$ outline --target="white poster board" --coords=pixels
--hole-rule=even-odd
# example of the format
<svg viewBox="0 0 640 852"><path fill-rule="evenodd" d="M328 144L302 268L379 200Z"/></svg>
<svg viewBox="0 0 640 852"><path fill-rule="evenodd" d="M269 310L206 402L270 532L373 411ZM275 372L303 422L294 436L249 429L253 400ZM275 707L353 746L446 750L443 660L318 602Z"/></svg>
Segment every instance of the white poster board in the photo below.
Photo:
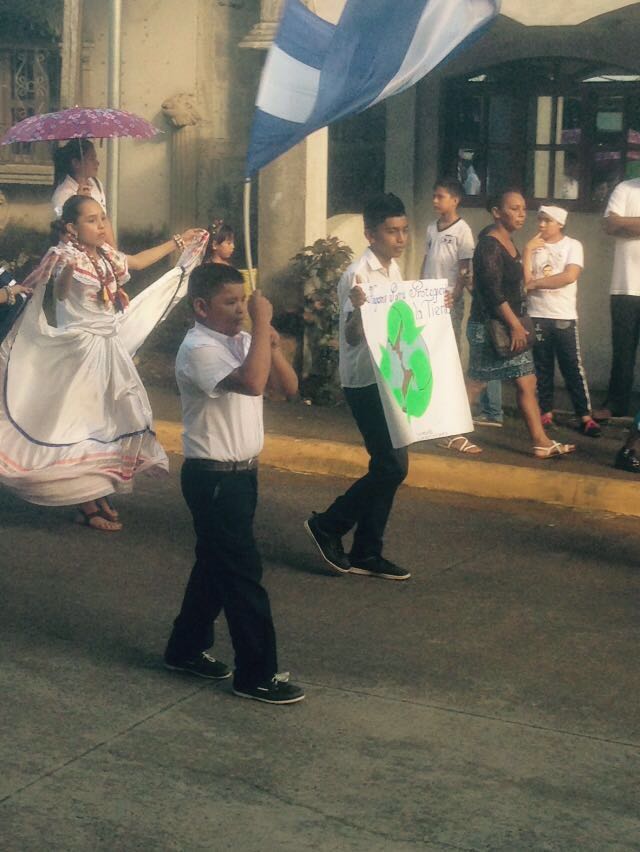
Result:
<svg viewBox="0 0 640 852"><path fill-rule="evenodd" d="M361 308L365 335L376 370L376 376L393 445L398 448L420 441L467 433L474 430L457 347L449 313L444 301L448 283L445 279L413 281L400 281L381 284L362 283L368 302Z"/></svg>

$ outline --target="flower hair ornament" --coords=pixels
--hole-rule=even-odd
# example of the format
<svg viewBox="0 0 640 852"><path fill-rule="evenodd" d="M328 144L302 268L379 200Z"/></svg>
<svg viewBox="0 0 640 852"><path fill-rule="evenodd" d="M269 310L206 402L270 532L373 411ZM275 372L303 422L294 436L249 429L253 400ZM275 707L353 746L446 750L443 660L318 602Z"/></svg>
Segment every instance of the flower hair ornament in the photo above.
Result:
<svg viewBox="0 0 640 852"><path fill-rule="evenodd" d="M209 227L209 232L211 239L212 243L216 243L216 239L219 234L221 229L224 224L224 219L218 218L219 219L214 219Z"/></svg>

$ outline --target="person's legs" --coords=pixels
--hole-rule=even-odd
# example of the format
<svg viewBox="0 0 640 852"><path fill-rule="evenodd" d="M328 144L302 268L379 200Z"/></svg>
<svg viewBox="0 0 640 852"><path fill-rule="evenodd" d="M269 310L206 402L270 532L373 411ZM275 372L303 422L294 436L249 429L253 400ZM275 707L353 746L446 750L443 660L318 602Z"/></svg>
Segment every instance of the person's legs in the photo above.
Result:
<svg viewBox="0 0 640 852"><path fill-rule="evenodd" d="M461 352L462 327L464 316L464 295L462 295L450 310L450 315L458 351Z"/></svg>
<svg viewBox="0 0 640 852"><path fill-rule="evenodd" d="M502 398L502 382L498 380L488 381L484 391L481 392L478 403L481 413L488 421L502 424L504 417Z"/></svg>
<svg viewBox="0 0 640 852"><path fill-rule="evenodd" d="M585 373L582 364L577 323L574 319L570 321L557 321L554 333L556 350L559 368L565 382L567 390L571 398L576 416L582 421L590 421L592 408Z"/></svg>
<svg viewBox="0 0 640 852"><path fill-rule="evenodd" d="M537 390L539 407L542 415L550 415L553 411L554 383L555 355L555 345L553 320L538 317L534 318L535 338L533 348L533 354L537 383Z"/></svg>
<svg viewBox="0 0 640 852"><path fill-rule="evenodd" d="M212 646L214 637L213 622L223 608L234 648L236 668L233 684L250 687L270 681L277 671L276 641L268 596L261 583L262 567L253 534L253 520L257 498L257 480L255 471L227 473L213 472L195 462L186 461L182 473L183 493L193 516L197 539L196 560L185 594L182 606L167 647L166 659L191 659Z"/></svg>
<svg viewBox="0 0 640 852"><path fill-rule="evenodd" d="M326 533L342 536L355 526L352 558L359 559L381 556L383 535L396 491L406 476L408 469L408 452L406 448L393 449L377 385L371 385L363 388L344 388L345 396L364 440L370 458L369 469L366 475L357 481L324 512L316 517L321 529Z"/></svg>
<svg viewBox="0 0 640 852"><path fill-rule="evenodd" d="M98 531L107 532L116 532L122 530L123 525L119 520L118 513L111 508L107 502L108 510L105 508L106 498L99 498L96 500L88 501L77 506L78 514L76 522L82 525Z"/></svg>
<svg viewBox="0 0 640 852"><path fill-rule="evenodd" d="M465 384L470 408L473 408L477 403L481 395L487 387L487 382L468 378L465 380Z"/></svg>
<svg viewBox="0 0 640 852"><path fill-rule="evenodd" d="M636 354L640 332L640 296L612 295L610 299L612 347L612 365L606 406L613 416L626 416L629 412L630 401Z"/></svg>
<svg viewBox="0 0 640 852"><path fill-rule="evenodd" d="M542 425L539 407L536 392L536 378L534 373L515 379L517 403L531 437L535 455L541 458L546 458L574 451L576 446L568 444L561 444L550 439L546 434Z"/></svg>

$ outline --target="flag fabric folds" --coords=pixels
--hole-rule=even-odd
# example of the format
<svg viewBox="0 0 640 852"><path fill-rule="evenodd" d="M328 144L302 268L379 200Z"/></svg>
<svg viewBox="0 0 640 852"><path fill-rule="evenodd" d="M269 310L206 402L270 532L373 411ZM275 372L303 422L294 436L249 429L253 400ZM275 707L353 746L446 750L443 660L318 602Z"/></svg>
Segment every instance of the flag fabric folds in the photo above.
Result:
<svg viewBox="0 0 640 852"><path fill-rule="evenodd" d="M247 159L247 176L252 175L312 132L339 119L362 110L410 87L436 66L464 41L496 16L501 8L499 0L347 0L337 24L333 24L313 12L299 0L286 0L282 18L275 40L267 55L258 93Z"/></svg>

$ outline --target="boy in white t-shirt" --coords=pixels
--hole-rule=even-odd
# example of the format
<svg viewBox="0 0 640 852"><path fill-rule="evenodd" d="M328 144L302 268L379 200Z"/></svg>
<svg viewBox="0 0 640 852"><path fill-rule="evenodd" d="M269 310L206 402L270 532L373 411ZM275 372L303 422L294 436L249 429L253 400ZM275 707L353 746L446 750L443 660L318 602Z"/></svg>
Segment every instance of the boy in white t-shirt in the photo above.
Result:
<svg viewBox="0 0 640 852"><path fill-rule="evenodd" d="M528 292L528 314L533 318L536 336L533 351L538 387L538 393L543 425L547 427L553 425L554 372L556 359L572 401L575 412L580 421L580 431L590 437L600 437L600 429L593 419L590 398L581 358L577 322L577 282L584 265L582 243L563 234L568 212L562 208L554 206L541 206L538 215L538 234L526 244L523 260L526 287Z"/></svg>
<svg viewBox="0 0 640 852"><path fill-rule="evenodd" d="M474 241L471 228L458 214L458 208L463 192L462 185L455 179L442 178L435 183L433 191L433 207L439 218L428 225L426 235L425 254L421 270L421 279L447 279L449 292L453 302L450 313L455 335L459 346L464 309L464 301L463 296L465 288L471 284L471 262L474 251Z"/></svg>
<svg viewBox="0 0 640 852"><path fill-rule="evenodd" d="M475 245L471 229L467 222L458 215L458 207L464 192L463 188L458 180L450 178L439 178L433 186L433 207L439 218L428 225L425 243L425 254L421 269L421 278L446 278L449 283L449 291L452 301L450 315L459 352L464 310L464 291L472 286L472 261ZM480 414L473 419L477 425L502 426L503 417L502 402L502 388L499 380L488 383L479 400ZM463 448L465 452L479 452L478 448L461 435L449 442L454 449Z"/></svg>

